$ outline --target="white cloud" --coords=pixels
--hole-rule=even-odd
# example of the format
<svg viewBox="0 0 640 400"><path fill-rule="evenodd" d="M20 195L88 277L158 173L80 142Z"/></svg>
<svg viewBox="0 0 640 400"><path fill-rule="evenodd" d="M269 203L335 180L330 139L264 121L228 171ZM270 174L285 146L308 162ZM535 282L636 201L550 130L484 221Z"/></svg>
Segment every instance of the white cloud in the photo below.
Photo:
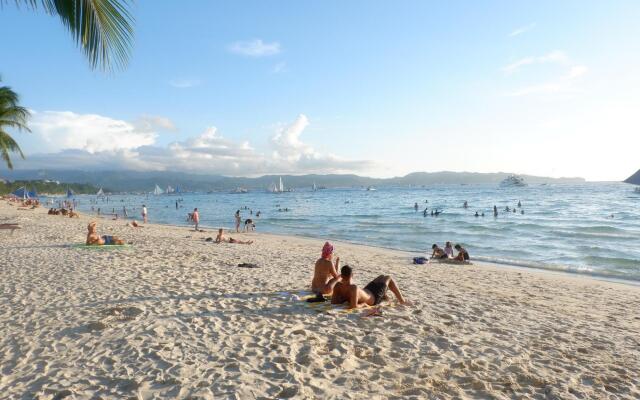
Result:
<svg viewBox="0 0 640 400"><path fill-rule="evenodd" d="M563 52L559 50L555 50L539 57L533 57L531 56L523 58L505 66L502 69L504 72L509 74L514 72L522 67L526 65L537 64L554 63L561 64L565 64L569 62L568 56Z"/></svg>
<svg viewBox="0 0 640 400"><path fill-rule="evenodd" d="M535 22L518 28L508 34L509 37L514 37L522 34L531 30L535 28L536 24Z"/></svg>
<svg viewBox="0 0 640 400"><path fill-rule="evenodd" d="M526 57L509 64L502 68L505 73L511 74L518 70L522 67L528 65L555 64L560 66L565 69L565 73L557 78L549 80L546 82L532 84L519 89L512 92L506 95L516 97L534 94L546 94L564 92L571 90L576 79L586 74L588 70L587 66L575 64L566 53L560 50L555 50L541 56L535 57Z"/></svg>
<svg viewBox="0 0 640 400"><path fill-rule="evenodd" d="M301 140L301 135L310 123L308 118L301 114L291 123L277 128L269 143L272 152L259 152L246 141L233 141L222 136L215 127L209 127L200 134L182 141L177 141L165 146L155 145L156 133L150 129L157 127L168 127L174 125L162 117L142 117L137 125L101 116L48 112L47 124L40 121L36 131L44 137L54 138L58 143L55 153L28 155L28 161L17 164L17 168L98 169L125 170L164 170L197 172L241 176L257 175L271 173L330 173L353 172L374 167L374 163L369 161L349 160L331 154L323 155ZM94 125L85 136L104 138L104 142L88 143L80 134L88 124L70 123L69 120L88 122L103 121ZM65 123L51 124L52 115L60 119L60 115L64 116Z"/></svg>
<svg viewBox="0 0 640 400"><path fill-rule="evenodd" d="M161 129L171 131L177 131L177 128L173 122L169 118L160 116L148 115L142 115L139 119L135 121L135 124L138 129L150 131L154 129Z"/></svg>
<svg viewBox="0 0 640 400"><path fill-rule="evenodd" d="M141 146L153 144L157 135L150 129L137 127L133 124L122 120L118 120L94 114L79 114L68 112L45 111L41 113L34 113L31 125L32 131L47 143L49 149L57 150L68 149L81 149L91 153L128 149L133 149Z"/></svg>
<svg viewBox="0 0 640 400"><path fill-rule="evenodd" d="M284 62L279 62L273 66L271 72L275 74L276 74L287 71L286 70L286 63Z"/></svg>
<svg viewBox="0 0 640 400"><path fill-rule="evenodd" d="M553 81L545 83L528 86L511 93L508 95L515 97L524 96L534 94L546 94L564 92L570 91L576 79L586 74L588 70L587 66L579 65L571 67L568 73Z"/></svg>
<svg viewBox="0 0 640 400"><path fill-rule="evenodd" d="M259 57L275 55L281 53L281 47L279 42L264 43L262 39L253 39L255 40L233 42L229 47L230 51L236 54L253 57Z"/></svg>
<svg viewBox="0 0 640 400"><path fill-rule="evenodd" d="M170 85L176 88L182 89L194 87L199 86L202 82L198 79L178 79L169 81Z"/></svg>

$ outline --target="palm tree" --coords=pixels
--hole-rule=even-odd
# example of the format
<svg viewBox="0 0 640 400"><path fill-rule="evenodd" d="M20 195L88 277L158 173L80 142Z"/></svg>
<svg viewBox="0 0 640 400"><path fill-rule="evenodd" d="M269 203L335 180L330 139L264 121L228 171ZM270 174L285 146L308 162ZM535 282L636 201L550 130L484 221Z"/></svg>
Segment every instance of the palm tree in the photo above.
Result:
<svg viewBox="0 0 640 400"><path fill-rule="evenodd" d="M92 69L99 68L106 70L111 70L113 66L124 67L128 62L133 35L133 18L128 9L131 0L15 0L16 5L25 4L35 10L41 8L51 15L58 15L62 23L71 33L75 41L82 49L89 62ZM5 131L6 127L29 131L26 124L30 114L27 109L18 105L19 101L19 96L8 87L0 87L0 155L9 169L14 168L8 153L16 152L24 159L24 155L16 141ZM1 7L7 0L0 0Z"/></svg>
<svg viewBox="0 0 640 400"><path fill-rule="evenodd" d="M19 97L10 87L4 86L0 86L0 156L5 162L9 169L13 169L13 165L10 158L10 152L18 153L24 160L24 155L16 141L5 131L7 127L21 130L30 131L26 124L30 114L26 108L19 106Z"/></svg>
<svg viewBox="0 0 640 400"><path fill-rule="evenodd" d="M50 15L57 15L63 24L71 33L75 41L81 48L93 69L99 67L104 70L111 70L113 66L123 67L127 64L133 37L133 18L128 9L131 0L14 0L18 6L21 2L35 10L41 8ZM0 0L1 5L6 0Z"/></svg>

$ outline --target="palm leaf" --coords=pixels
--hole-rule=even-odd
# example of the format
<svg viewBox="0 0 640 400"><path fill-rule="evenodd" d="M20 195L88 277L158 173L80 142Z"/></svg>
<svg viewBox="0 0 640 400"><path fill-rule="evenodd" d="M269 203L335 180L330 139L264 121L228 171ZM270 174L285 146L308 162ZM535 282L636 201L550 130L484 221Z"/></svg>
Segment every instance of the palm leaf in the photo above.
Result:
<svg viewBox="0 0 640 400"><path fill-rule="evenodd" d="M52 15L58 15L62 23L71 33L75 41L82 49L92 68L100 68L104 70L111 70L114 66L122 68L128 63L133 37L133 30L132 26L134 19L128 8L132 0L15 0L16 4L26 4L34 9L41 7L48 13Z"/></svg>

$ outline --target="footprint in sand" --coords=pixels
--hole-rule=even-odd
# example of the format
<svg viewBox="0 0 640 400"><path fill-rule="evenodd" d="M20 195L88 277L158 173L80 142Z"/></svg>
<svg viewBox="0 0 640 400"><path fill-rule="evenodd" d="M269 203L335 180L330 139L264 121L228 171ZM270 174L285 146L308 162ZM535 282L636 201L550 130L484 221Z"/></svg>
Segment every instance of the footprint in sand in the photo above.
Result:
<svg viewBox="0 0 640 400"><path fill-rule="evenodd" d="M106 316L103 320L131 321L143 313L143 310L135 307L131 307L117 306L104 311L104 315Z"/></svg>

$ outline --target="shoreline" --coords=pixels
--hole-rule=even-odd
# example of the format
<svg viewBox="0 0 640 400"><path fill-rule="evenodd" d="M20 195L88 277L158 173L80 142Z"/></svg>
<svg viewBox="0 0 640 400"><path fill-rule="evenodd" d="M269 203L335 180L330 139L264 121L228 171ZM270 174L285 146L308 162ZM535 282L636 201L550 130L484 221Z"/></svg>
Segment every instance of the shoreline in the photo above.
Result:
<svg viewBox="0 0 640 400"><path fill-rule="evenodd" d="M628 279L619 278L603 274L571 271L541 266L530 266L514 264L506 262L502 263L483 260L472 259L473 265L479 265L490 266L496 268L505 268L520 271L527 271L571 277L578 277L600 281L640 287L640 280ZM414 257L423 256L416 252L373 244L367 244L339 239L335 240L331 239L332 242L343 243L351 245L367 247L395 252L402 253L410 260ZM305 238L313 240L325 241L329 239L323 237L306 235L307 234L291 235L282 233L254 231L250 233L261 235L267 235L286 238L288 237ZM213 234L220 228L223 228L227 234L233 233L233 227L222 226L214 227L200 224L200 228L206 229ZM162 226L178 228L185 228L190 231L188 228L193 227L193 224L177 225L177 224L152 222L146 225ZM83 214L88 217L93 217L103 220L113 220L103 216L111 214L103 214L100 216L89 214ZM130 217L118 218L118 221L130 221L135 220L140 222L140 218Z"/></svg>

